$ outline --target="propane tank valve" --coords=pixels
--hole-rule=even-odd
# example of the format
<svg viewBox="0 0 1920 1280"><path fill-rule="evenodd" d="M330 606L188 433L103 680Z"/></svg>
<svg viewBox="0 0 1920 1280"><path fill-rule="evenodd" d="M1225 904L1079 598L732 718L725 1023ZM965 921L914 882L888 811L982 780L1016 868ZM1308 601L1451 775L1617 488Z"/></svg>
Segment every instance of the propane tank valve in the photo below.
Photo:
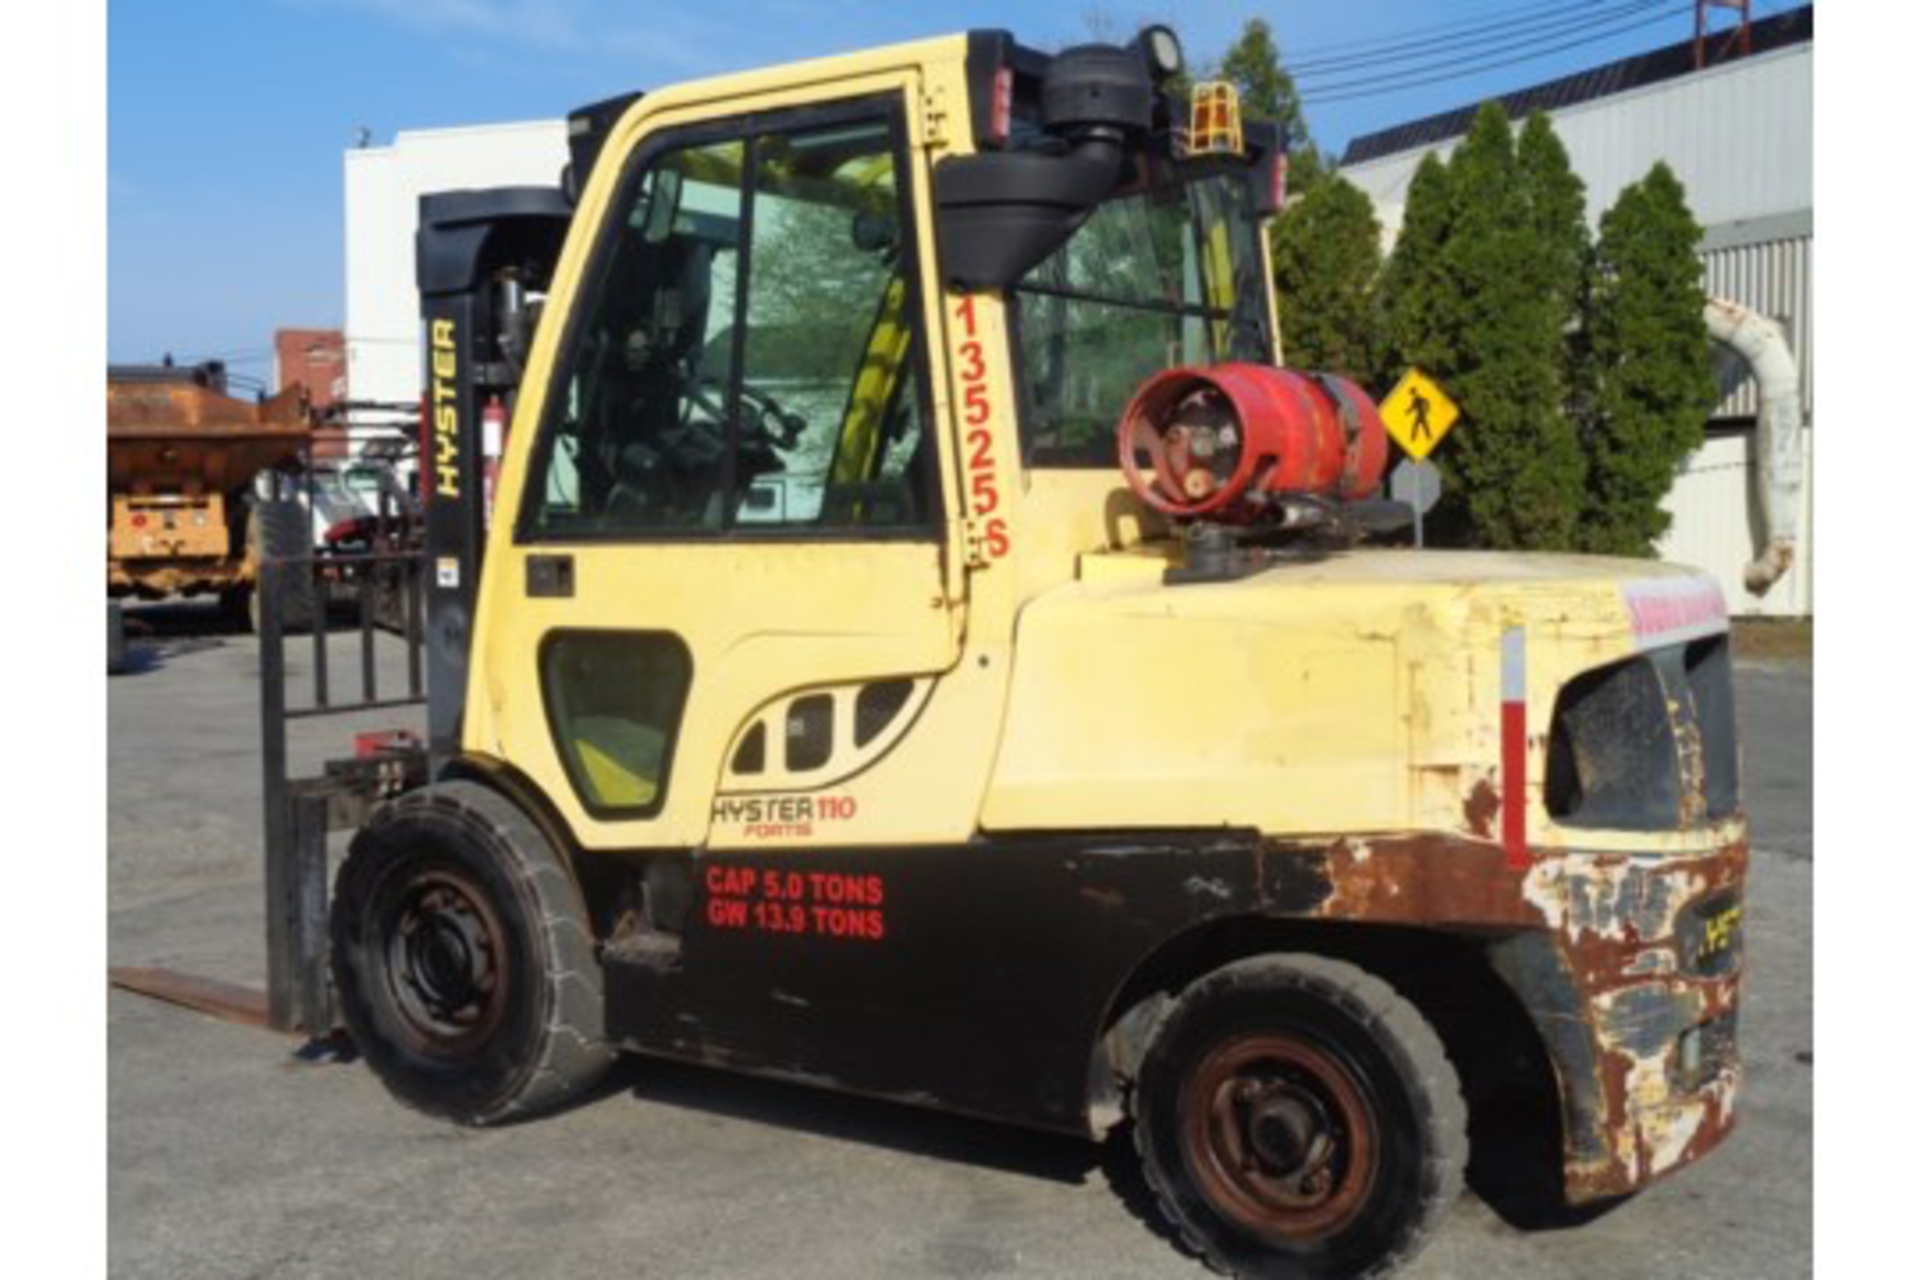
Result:
<svg viewBox="0 0 1920 1280"><path fill-rule="evenodd" d="M1143 384L1123 413L1118 432L1120 463L1133 489L1147 504L1169 516L1243 524L1289 519L1290 509L1303 504L1323 514L1327 502L1358 502L1377 491L1387 456L1386 433L1376 405L1358 386L1343 378L1245 363L1230 363L1204 368L1182 367L1160 373Z"/></svg>

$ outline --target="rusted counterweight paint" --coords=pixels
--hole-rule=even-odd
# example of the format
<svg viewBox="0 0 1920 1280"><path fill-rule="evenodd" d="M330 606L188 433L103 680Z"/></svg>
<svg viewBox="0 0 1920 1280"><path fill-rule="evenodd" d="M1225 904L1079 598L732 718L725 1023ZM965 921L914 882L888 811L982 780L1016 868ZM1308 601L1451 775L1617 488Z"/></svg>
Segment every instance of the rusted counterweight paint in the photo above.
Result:
<svg viewBox="0 0 1920 1280"><path fill-rule="evenodd" d="M1242 830L1002 836L904 853L862 848L653 855L626 864L636 909L605 921L609 1034L637 1050L784 1076L1067 1132L1091 1133L1106 1077L1130 1070L1133 1025L1121 1000L1132 976L1197 932L1253 920L1317 920L1448 933L1478 942L1538 1029L1559 1083L1564 1135L1564 1189L1574 1202L1627 1193L1702 1153L1729 1129L1737 1072L1731 1036L1739 964L1737 910L1747 851L1737 821L1693 851L1668 843L1659 855L1536 850L1523 868L1499 838L1428 834L1337 840L1281 840Z"/></svg>
<svg viewBox="0 0 1920 1280"><path fill-rule="evenodd" d="M1512 866L1498 842L1428 837L1336 842L1325 856L1331 894L1314 913L1325 918L1418 926L1512 930L1489 947L1489 957L1531 1014L1559 1074L1565 1127L1565 1187L1572 1203L1626 1194L1705 1152L1730 1131L1740 1074L1732 1038L1740 967L1739 911L1748 852L1743 832L1704 852L1642 855L1541 850L1525 869Z"/></svg>

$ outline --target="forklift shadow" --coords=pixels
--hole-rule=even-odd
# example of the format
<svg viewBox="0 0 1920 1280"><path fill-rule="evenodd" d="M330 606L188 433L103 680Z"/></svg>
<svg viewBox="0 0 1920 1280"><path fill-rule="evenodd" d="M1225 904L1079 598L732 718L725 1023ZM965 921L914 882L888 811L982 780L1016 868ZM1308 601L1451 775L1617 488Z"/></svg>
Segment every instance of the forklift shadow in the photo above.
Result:
<svg viewBox="0 0 1920 1280"><path fill-rule="evenodd" d="M1067 1185L1086 1185L1096 1173L1131 1214L1169 1244L1184 1249L1177 1233L1168 1225L1142 1172L1130 1120L1114 1127L1101 1142L1022 1129L982 1119L692 1064L628 1055L579 1106L623 1094L636 1101L813 1135L856 1142L941 1161L976 1166ZM1622 1199L1569 1208L1559 1197L1557 1146L1542 1141L1558 1134L1553 1125L1490 1107L1491 1122L1474 1126L1474 1158L1467 1172L1467 1188L1512 1229L1527 1233L1554 1232L1583 1226L1621 1207Z"/></svg>
<svg viewBox="0 0 1920 1280"><path fill-rule="evenodd" d="M601 1091L602 1095L621 1092L638 1101L812 1135L846 1140L937 1160L983 1167L1063 1184L1084 1185L1093 1171L1108 1164L1105 1148L1081 1139L1020 1129L986 1120L691 1064L631 1056L623 1058ZM1131 1146L1123 1142L1122 1153L1131 1159Z"/></svg>
<svg viewBox="0 0 1920 1280"><path fill-rule="evenodd" d="M224 646L236 630L230 616L215 603L197 600L172 600L126 607L123 614L126 638L125 665L121 675L136 675L161 668L175 658Z"/></svg>

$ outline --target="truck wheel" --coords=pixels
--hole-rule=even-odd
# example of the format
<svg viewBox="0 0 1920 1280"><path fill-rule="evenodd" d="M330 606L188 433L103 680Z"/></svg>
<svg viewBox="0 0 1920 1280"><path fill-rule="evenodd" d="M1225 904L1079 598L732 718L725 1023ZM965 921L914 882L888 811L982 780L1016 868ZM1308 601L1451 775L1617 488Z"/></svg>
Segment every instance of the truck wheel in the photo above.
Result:
<svg viewBox="0 0 1920 1280"><path fill-rule="evenodd" d="M285 500L255 499L247 520L247 547L256 564L269 557L276 559L304 559L313 555L308 516L298 502ZM313 598L310 586L311 568L301 565L282 570L282 629L288 633L310 630L314 622ZM248 625L256 635L261 630L262 608L258 582L242 591Z"/></svg>
<svg viewBox="0 0 1920 1280"><path fill-rule="evenodd" d="M120 602L109 599L107 606L107 671L109 675L123 673L127 666L127 654L124 616Z"/></svg>
<svg viewBox="0 0 1920 1280"><path fill-rule="evenodd" d="M616 1057L604 1038L603 981L581 897L559 855L535 825L503 797L476 784L456 781L420 789L382 807L359 833L338 876L331 922L333 975L343 1019L357 1046L391 1093L422 1111L478 1126L508 1121L554 1107L595 1084Z"/></svg>
<svg viewBox="0 0 1920 1280"><path fill-rule="evenodd" d="M1458 1194L1466 1161L1466 1112L1456 1075L1434 1030L1389 985L1349 963L1290 953L1239 961L1208 974L1189 987L1159 1027L1141 1063L1134 1099L1136 1145L1162 1211L1192 1249L1216 1269L1238 1276L1343 1277L1385 1276L1413 1255Z"/></svg>

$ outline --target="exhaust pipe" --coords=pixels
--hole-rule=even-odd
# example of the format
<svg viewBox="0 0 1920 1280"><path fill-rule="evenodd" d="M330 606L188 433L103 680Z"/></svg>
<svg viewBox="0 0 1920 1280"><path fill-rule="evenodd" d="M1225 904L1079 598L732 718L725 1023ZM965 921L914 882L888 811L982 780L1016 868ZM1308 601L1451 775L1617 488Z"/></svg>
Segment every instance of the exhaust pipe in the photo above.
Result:
<svg viewBox="0 0 1920 1280"><path fill-rule="evenodd" d="M1792 567L1798 540L1796 518L1803 479L1798 436L1802 420L1798 367L1779 324L1737 303L1716 298L1707 301L1704 314L1710 338L1741 355L1757 380L1759 397L1756 442L1760 464L1760 496L1766 544L1760 556L1745 567L1744 581L1748 591L1761 596Z"/></svg>

